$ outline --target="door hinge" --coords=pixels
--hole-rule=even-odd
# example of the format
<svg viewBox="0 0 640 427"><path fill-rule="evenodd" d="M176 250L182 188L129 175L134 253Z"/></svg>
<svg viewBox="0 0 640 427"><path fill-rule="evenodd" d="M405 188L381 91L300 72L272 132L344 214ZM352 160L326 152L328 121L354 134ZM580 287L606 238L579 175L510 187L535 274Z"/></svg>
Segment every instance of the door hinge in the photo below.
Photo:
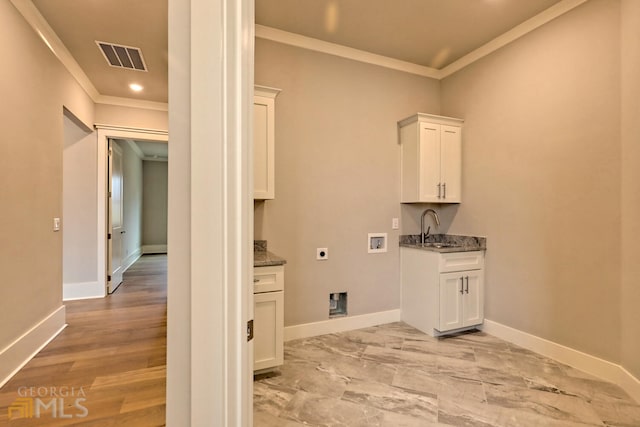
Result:
<svg viewBox="0 0 640 427"><path fill-rule="evenodd" d="M112 279L111 275L108 275L107 277L107 281L110 282Z"/></svg>
<svg viewBox="0 0 640 427"><path fill-rule="evenodd" d="M111 156L112 156L113 152L112 148L109 148L108 151L108 155Z"/></svg>
<svg viewBox="0 0 640 427"><path fill-rule="evenodd" d="M112 234L110 233L109 232L107 237L109 241L112 237Z"/></svg>
<svg viewBox="0 0 640 427"><path fill-rule="evenodd" d="M254 323L253 319L252 319L247 322L247 340L248 342L252 340L254 336L254 328L253 323Z"/></svg>

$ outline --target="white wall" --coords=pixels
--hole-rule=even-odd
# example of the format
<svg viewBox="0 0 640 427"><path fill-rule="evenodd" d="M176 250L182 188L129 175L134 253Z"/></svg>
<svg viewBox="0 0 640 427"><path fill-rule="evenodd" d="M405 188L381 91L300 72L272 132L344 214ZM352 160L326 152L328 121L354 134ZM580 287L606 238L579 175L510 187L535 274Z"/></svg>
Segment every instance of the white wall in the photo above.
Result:
<svg viewBox="0 0 640 427"><path fill-rule="evenodd" d="M97 150L96 135L76 120L70 112L64 112L63 186L63 208L62 223L63 245L63 299L71 299L104 294L104 289L98 289L97 229Z"/></svg>
<svg viewBox="0 0 640 427"><path fill-rule="evenodd" d="M167 205L168 183L168 163L159 161L143 161L143 203L142 210L143 214L142 227L142 244L146 252L153 251L162 251L163 246L166 252L167 238Z"/></svg>

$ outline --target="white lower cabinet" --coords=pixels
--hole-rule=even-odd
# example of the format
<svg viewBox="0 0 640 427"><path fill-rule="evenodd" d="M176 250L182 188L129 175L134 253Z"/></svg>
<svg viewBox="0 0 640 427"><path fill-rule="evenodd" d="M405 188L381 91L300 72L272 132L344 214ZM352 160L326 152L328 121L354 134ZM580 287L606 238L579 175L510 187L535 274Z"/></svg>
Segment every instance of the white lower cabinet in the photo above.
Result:
<svg viewBox="0 0 640 427"><path fill-rule="evenodd" d="M472 270L468 271L464 271L440 274L439 293L439 323L436 329L443 332L481 324L483 321L483 299L482 294L483 270Z"/></svg>
<svg viewBox="0 0 640 427"><path fill-rule="evenodd" d="M484 251L441 253L412 248L401 247L402 303L401 316L403 321L432 336L468 329L482 324L484 319Z"/></svg>
<svg viewBox="0 0 640 427"><path fill-rule="evenodd" d="M268 370L283 364L284 320L284 266L254 267L254 371Z"/></svg>

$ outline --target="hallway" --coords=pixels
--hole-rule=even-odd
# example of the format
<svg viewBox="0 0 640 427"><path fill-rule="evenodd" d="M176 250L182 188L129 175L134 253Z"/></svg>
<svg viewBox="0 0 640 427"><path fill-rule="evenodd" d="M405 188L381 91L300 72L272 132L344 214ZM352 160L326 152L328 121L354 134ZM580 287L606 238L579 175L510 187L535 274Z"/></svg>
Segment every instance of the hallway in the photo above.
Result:
<svg viewBox="0 0 640 427"><path fill-rule="evenodd" d="M167 260L167 255L146 255L141 258L124 273L124 281L115 293L106 298L66 302L67 327L0 390L0 425L21 426L95 425L106 426L130 425L135 426L161 426L165 423ZM9 406L14 407L18 398L39 398L46 406L55 398L57 407L40 408L41 418L17 419L17 412L12 412L13 420L9 421Z"/></svg>

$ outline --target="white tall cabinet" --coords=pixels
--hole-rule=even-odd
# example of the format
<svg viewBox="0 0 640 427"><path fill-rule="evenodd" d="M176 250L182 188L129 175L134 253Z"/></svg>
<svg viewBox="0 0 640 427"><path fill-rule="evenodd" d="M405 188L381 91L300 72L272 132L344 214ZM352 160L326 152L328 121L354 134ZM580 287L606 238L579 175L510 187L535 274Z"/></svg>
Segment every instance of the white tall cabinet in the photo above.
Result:
<svg viewBox="0 0 640 427"><path fill-rule="evenodd" d="M459 119L427 114L419 113L398 122L399 134L401 149L401 163L402 176L401 202L406 203L461 203L462 126L463 120Z"/></svg>
<svg viewBox="0 0 640 427"><path fill-rule="evenodd" d="M436 336L472 328L482 324L484 320L484 251L477 251L442 253L415 248L401 247L401 316L403 321L432 336Z"/></svg>
<svg viewBox="0 0 640 427"><path fill-rule="evenodd" d="M267 199L274 199L275 195L275 98L281 90L262 86L254 86L254 144L253 148L254 166L254 199L266 200Z"/></svg>

